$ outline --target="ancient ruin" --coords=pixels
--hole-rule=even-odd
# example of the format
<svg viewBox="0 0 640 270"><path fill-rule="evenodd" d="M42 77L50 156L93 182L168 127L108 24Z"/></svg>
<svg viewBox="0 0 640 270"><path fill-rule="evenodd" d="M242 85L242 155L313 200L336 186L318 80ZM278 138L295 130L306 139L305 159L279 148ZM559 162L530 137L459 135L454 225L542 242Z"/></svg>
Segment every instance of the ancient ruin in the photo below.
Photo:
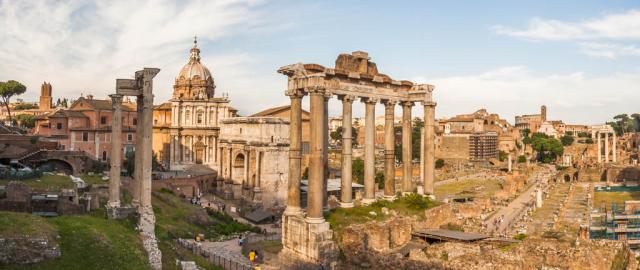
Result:
<svg viewBox="0 0 640 270"><path fill-rule="evenodd" d="M394 171L393 125L394 109L397 104L402 104L405 117L410 118L411 107L417 102L423 104L425 124L423 144L424 158L424 177L417 183L417 189L413 187L409 177L403 177L402 192L417 192L423 194L433 195L435 173L434 168L434 154L435 124L434 115L436 103L431 99L434 86L426 84L418 84L408 81L398 81L378 72L376 64L370 61L368 53L359 51L349 54L342 54L337 57L335 68L326 68L317 64L304 64L300 63L281 67L278 72L288 76L288 87L285 94L291 98L291 115L288 192L287 207L283 217L283 238L284 252L293 254L305 261L314 263L327 264L336 259L336 246L332 239L332 232L322 214L326 204L328 121L328 100L334 96L338 97L343 103L344 138L342 168L342 193L340 205L344 207L353 207L351 188L351 133L351 110L353 102L359 99L365 106L365 146L364 197L361 203L368 204L376 200L374 184L374 129L375 105L379 102L385 105L385 182L384 199L393 200L396 193ZM306 212L301 208L300 189L301 167L301 101L306 95L310 95L311 128L309 176L309 187ZM411 130L411 121L404 121L403 130ZM404 154L403 164L411 164L410 155ZM409 146L408 137L404 136L405 143ZM402 148L407 152L409 148Z"/></svg>
<svg viewBox="0 0 640 270"><path fill-rule="evenodd" d="M155 233L155 216L151 205L152 155L152 128L153 106L153 79L160 70L156 68L145 68L135 73L135 79L116 79L116 94L111 95L114 112L112 132L112 152L109 191L109 201L107 205L108 214L110 218L118 218L121 205L120 200L120 165L122 161L120 153L121 131L121 104L123 96L136 96L138 106L138 118L136 132L138 138L136 148L134 177L136 181L133 195L140 216L138 226L142 236L143 244L148 253L150 265L155 269L161 269L161 254L158 248Z"/></svg>

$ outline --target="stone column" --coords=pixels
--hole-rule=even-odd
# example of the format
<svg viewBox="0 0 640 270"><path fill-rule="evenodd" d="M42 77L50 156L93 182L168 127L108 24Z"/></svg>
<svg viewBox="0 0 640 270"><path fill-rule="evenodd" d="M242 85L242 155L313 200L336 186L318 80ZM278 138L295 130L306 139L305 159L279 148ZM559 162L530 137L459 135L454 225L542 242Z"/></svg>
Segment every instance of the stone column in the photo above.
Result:
<svg viewBox="0 0 640 270"><path fill-rule="evenodd" d="M143 151L142 152L141 163L136 165L135 167L142 166L141 197L140 206L144 209L151 209L152 156L153 110L153 99L154 97L152 91L153 79L160 70L154 70L144 69L143 86L143 93L144 97L143 104L143 117L142 121L138 120L138 122L142 122L143 133L142 140Z"/></svg>
<svg viewBox="0 0 640 270"><path fill-rule="evenodd" d="M260 151L256 151L256 162L255 169L256 167L255 177L255 181L253 191L254 195L253 196L253 201L258 204L261 200L261 178L262 158L262 154Z"/></svg>
<svg viewBox="0 0 640 270"><path fill-rule="evenodd" d="M384 190L384 195L386 199L395 199L395 155L394 151L395 143L394 120L394 114L395 106L397 102L392 100L388 100L384 102L385 104L385 126L384 149L385 156L384 183L385 183Z"/></svg>
<svg viewBox="0 0 640 270"><path fill-rule="evenodd" d="M424 124L425 128L424 139L424 154L425 158L424 163L424 189L426 194L433 195L434 190L435 168L435 109L436 103L431 101L423 103L424 109Z"/></svg>
<svg viewBox="0 0 640 270"><path fill-rule="evenodd" d="M311 151L309 161L309 176L307 214L307 223L320 223L324 222L323 211L323 193L325 189L324 184L325 169L323 159L325 143L326 138L324 136L325 132L323 128L325 121L324 105L325 99L325 89L318 87L310 90L310 110L311 120L310 145Z"/></svg>
<svg viewBox="0 0 640 270"><path fill-rule="evenodd" d="M109 194L109 199L108 206L114 208L120 207L120 184L121 180L120 178L122 158L121 156L122 150L122 141L121 137L122 133L122 95L117 94L113 94L108 96L110 96L112 100L113 110L112 123L111 146L110 169Z"/></svg>
<svg viewBox="0 0 640 270"><path fill-rule="evenodd" d="M297 215L301 213L300 195L301 164L302 152L302 122L301 117L302 111L301 104L304 93L299 91L294 91L287 94L291 100L290 127L289 165L289 172L287 205L285 211L285 215Z"/></svg>
<svg viewBox="0 0 640 270"><path fill-rule="evenodd" d="M169 163L170 169L173 164L175 160L175 140L174 135L170 135L169 140L170 138L169 144L170 142L169 151L169 157L170 161Z"/></svg>
<svg viewBox="0 0 640 270"><path fill-rule="evenodd" d="M323 136L323 165L324 169L323 186L323 211L329 211L328 200L328 190L327 190L329 174L328 147L329 136L328 117L328 102L331 97L330 93L326 92L324 98L324 115L322 127L324 133Z"/></svg>
<svg viewBox="0 0 640 270"><path fill-rule="evenodd" d="M344 208L350 208L354 206L352 198L352 105L354 98L353 96L342 96L341 99L343 103L342 128L342 160L341 195L340 206Z"/></svg>
<svg viewBox="0 0 640 270"><path fill-rule="evenodd" d="M143 139L142 141L143 133L143 106L144 98L140 94L136 99L136 135L134 163L134 173L133 175L134 181L132 186L136 186L133 189L133 193L132 204L136 206L140 205L141 196L142 174L142 167L138 165L141 164L141 160L142 154L141 154Z"/></svg>
<svg viewBox="0 0 640 270"><path fill-rule="evenodd" d="M607 132L605 132L604 144L605 154L605 163L609 163L609 141L608 143L609 137L609 133Z"/></svg>
<svg viewBox="0 0 640 270"><path fill-rule="evenodd" d="M617 138L615 132L612 134L613 138L613 162L617 162Z"/></svg>
<svg viewBox="0 0 640 270"><path fill-rule="evenodd" d="M424 182L425 170L424 172L425 164L425 139L424 132L425 134L425 129L423 126L420 130L420 170L419 168L420 174L420 179L417 185L417 186L416 190L418 195L424 195Z"/></svg>
<svg viewBox="0 0 640 270"><path fill-rule="evenodd" d="M246 151L245 149L244 162L244 171L243 187L248 187L250 183L249 182L249 167L250 151L248 148Z"/></svg>
<svg viewBox="0 0 640 270"><path fill-rule="evenodd" d="M508 155L508 172L511 172L512 170L512 157L510 152Z"/></svg>
<svg viewBox="0 0 640 270"><path fill-rule="evenodd" d="M601 154L602 150L601 145L601 136L600 132L596 132L595 135L597 142L597 157L598 163L602 163L602 159Z"/></svg>
<svg viewBox="0 0 640 270"><path fill-rule="evenodd" d="M364 157L364 193L363 204L368 204L375 201L375 106L378 100L370 98L365 98L362 100L365 104L365 134Z"/></svg>
<svg viewBox="0 0 640 270"><path fill-rule="evenodd" d="M403 173L402 189L403 193L408 193L413 192L412 173L413 175L412 160L412 110L413 102L403 102L402 105L403 109L402 132L402 151Z"/></svg>

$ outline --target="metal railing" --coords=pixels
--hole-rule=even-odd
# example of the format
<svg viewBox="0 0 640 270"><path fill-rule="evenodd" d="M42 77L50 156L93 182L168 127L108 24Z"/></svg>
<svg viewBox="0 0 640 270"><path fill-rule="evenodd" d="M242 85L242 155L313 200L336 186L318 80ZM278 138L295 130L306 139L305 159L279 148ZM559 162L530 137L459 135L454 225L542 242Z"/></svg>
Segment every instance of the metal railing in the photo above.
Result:
<svg viewBox="0 0 640 270"><path fill-rule="evenodd" d="M244 262L240 262L231 258L225 256L203 248L199 243L184 239L176 239L176 242L182 246L190 250L194 253L203 257L208 261L226 270L250 270L254 269L252 265Z"/></svg>

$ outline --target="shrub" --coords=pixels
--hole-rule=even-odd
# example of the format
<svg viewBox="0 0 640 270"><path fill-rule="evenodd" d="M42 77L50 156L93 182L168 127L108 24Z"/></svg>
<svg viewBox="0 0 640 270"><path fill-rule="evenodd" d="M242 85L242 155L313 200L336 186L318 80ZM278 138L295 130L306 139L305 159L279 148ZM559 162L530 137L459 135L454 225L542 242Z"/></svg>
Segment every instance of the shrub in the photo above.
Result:
<svg viewBox="0 0 640 270"><path fill-rule="evenodd" d="M518 163L525 163L527 159L526 156L522 155L521 155L519 156L518 157Z"/></svg>
<svg viewBox="0 0 640 270"><path fill-rule="evenodd" d="M440 168L444 167L445 163L446 162L442 159L437 159L435 163L435 167L436 169L440 169Z"/></svg>
<svg viewBox="0 0 640 270"><path fill-rule="evenodd" d="M523 240L527 237L527 235L523 233L521 233L517 234L514 238L514 239L522 241Z"/></svg>

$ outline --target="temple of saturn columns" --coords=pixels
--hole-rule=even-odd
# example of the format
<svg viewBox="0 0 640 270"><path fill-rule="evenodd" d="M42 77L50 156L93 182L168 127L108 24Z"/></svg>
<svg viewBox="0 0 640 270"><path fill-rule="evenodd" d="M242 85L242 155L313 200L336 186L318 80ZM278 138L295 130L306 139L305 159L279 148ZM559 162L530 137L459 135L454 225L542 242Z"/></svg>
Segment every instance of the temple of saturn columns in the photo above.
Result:
<svg viewBox="0 0 640 270"><path fill-rule="evenodd" d="M123 96L135 96L137 100L137 119L136 134L135 161L133 203L140 216L138 227L141 233L144 246L149 256L150 265L155 269L161 269L161 254L155 236L155 218L151 204L152 158L153 90L153 79L160 70L156 68L145 68L135 73L135 79L116 79L116 94L111 95L113 110L112 135L111 139L112 145L110 164L109 200L107 206L108 218L123 218L122 211L127 208L122 206L120 200L120 194L122 154L123 150L121 145L122 125L122 102Z"/></svg>
<svg viewBox="0 0 640 270"><path fill-rule="evenodd" d="M378 72L376 64L369 61L368 53L357 51L350 54L342 54L337 57L335 68L326 68L317 64L295 64L282 67L277 72L288 76L288 87L286 93L291 102L289 169L288 194L286 209L283 215L283 240L284 252L293 254L305 261L324 264L331 260L332 253L336 248L332 240L332 232L323 216L323 209L326 209L327 185L328 100L334 96L342 101L343 110L341 207L353 207L351 170L352 158L352 105L359 100L365 107L364 181L365 191L362 203L367 204L376 200L375 191L375 155L374 151L375 115L375 105L379 102L385 105L384 172L385 178L384 199L394 199L397 192L394 173L394 135L393 128L394 110L398 104L403 108L402 147L403 176L400 185L402 194L416 192L433 196L435 172L435 103L432 98L433 85L417 84L407 80L398 81ZM424 119L425 125L422 145L424 149L423 176L415 185L412 180L411 155L411 109L417 102L424 107ZM301 106L303 97L310 96L310 137L309 180L306 212L301 207L300 189L301 167Z"/></svg>
<svg viewBox="0 0 640 270"><path fill-rule="evenodd" d="M599 125L595 126L592 126L592 138L596 147L596 151L597 159L598 163L604 163L617 162L617 138L614 129L609 125ZM610 149L610 142L613 145ZM604 153L604 160L603 157L603 151Z"/></svg>

